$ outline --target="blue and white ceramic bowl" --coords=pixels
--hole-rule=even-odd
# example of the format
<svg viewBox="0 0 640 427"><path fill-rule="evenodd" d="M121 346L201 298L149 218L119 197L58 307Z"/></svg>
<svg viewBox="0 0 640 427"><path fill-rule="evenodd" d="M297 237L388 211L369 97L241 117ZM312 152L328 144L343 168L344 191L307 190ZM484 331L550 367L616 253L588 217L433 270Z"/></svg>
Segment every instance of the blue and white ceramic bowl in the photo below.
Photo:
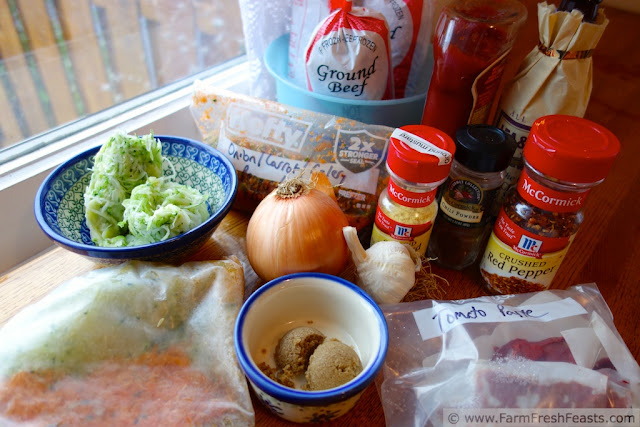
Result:
<svg viewBox="0 0 640 427"><path fill-rule="evenodd" d="M201 142L181 137L156 135L161 142L163 155L169 158L176 172L175 182L191 186L209 195L209 218L203 223L187 232L164 241L146 245L116 248L99 247L92 242L85 218L83 194L89 183L94 159L99 147L92 148L76 156L57 167L44 181L37 192L34 204L34 212L39 225L46 235L61 247L90 258L101 263L116 263L128 260L139 260L169 262L176 262L184 259L195 252L208 240L219 224L231 209L237 190L238 182L234 167L219 151ZM214 181L216 174L222 182L223 191L212 191ZM167 175L173 172L165 169Z"/></svg>
<svg viewBox="0 0 640 427"><path fill-rule="evenodd" d="M363 392L374 380L384 362L388 345L388 330L383 314L377 304L357 286L338 277L320 273L297 273L276 278L262 286L247 299L237 317L234 334L235 348L240 365L258 398L270 411L287 420L304 423L329 421L343 415L353 407ZM329 390L311 391L286 387L272 380L261 371L259 365L263 362L275 368L273 353L279 339L289 330L301 326L311 326L323 332L327 339L335 338L352 347L360 357L363 369L359 375L344 385Z"/></svg>

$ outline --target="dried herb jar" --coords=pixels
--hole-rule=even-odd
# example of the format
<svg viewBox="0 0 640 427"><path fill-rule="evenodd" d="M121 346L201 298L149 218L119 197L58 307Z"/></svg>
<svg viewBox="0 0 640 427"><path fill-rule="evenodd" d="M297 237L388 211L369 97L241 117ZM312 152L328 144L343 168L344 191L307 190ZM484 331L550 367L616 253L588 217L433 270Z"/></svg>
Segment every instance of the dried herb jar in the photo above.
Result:
<svg viewBox="0 0 640 427"><path fill-rule="evenodd" d="M460 270L473 264L480 254L496 215L497 208L493 207L496 196L504 181L506 175L505 170L509 164L516 147L515 141L511 135L496 127L482 124L462 126L456 133L456 152L447 181L441 188L439 199L439 210L428 248L428 256L443 267Z"/></svg>
<svg viewBox="0 0 640 427"><path fill-rule="evenodd" d="M438 207L435 202L437 189L447 178L455 152L455 143L448 135L438 129L421 125L409 125L394 130L391 136L387 157L386 166L389 173L389 182L387 188L379 196L371 238L371 244L385 240L393 240L408 244L414 248L420 255L425 255Z"/></svg>
<svg viewBox="0 0 640 427"><path fill-rule="evenodd" d="M586 119L563 115L549 115L535 121L524 148L524 169L515 188L507 195L497 219L480 264L481 274L490 291L498 293L509 294L545 290L549 287L573 241L583 218L582 210L590 189L603 181L608 173L620 149L619 141L609 130Z"/></svg>

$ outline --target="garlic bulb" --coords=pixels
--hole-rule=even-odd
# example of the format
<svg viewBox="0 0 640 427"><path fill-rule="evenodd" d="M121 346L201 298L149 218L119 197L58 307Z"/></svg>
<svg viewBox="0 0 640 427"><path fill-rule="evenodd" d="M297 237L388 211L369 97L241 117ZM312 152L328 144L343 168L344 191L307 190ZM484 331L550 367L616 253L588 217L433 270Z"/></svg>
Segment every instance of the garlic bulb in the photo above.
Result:
<svg viewBox="0 0 640 427"><path fill-rule="evenodd" d="M356 228L348 226L343 228L343 234L350 250L357 272L357 284L364 290L379 304L390 304L400 302L414 285L416 272L420 270L421 262L419 254L409 246L396 241L378 241L365 251L358 238Z"/></svg>

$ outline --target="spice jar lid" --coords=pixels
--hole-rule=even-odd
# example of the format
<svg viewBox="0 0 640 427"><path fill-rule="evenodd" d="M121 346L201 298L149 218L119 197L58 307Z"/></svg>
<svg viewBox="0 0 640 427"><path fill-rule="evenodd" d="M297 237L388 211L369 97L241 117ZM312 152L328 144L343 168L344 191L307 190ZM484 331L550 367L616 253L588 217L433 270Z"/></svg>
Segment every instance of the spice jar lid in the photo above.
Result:
<svg viewBox="0 0 640 427"><path fill-rule="evenodd" d="M603 180L609 172L620 149L620 143L616 136L603 126L583 118L566 115L550 115L541 117L534 122L523 151L524 158L533 168L542 173L560 180L575 183L593 183Z"/></svg>
<svg viewBox="0 0 640 427"><path fill-rule="evenodd" d="M474 171L481 172L497 172L505 170L509 164L516 148L516 143L513 136L494 126L482 124L466 125L456 131L456 149L455 158L457 162Z"/></svg>
<svg viewBox="0 0 640 427"><path fill-rule="evenodd" d="M387 157L387 165L391 172L408 181L419 183L431 183L443 180L448 176L456 147L454 141L444 132L432 127L421 125L407 125L394 130L391 136Z"/></svg>

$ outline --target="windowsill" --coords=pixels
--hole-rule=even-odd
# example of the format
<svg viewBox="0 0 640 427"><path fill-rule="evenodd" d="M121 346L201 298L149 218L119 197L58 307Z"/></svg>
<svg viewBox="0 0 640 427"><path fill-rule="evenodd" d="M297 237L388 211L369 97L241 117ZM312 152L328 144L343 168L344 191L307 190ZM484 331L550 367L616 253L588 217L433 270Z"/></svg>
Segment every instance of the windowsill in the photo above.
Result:
<svg viewBox="0 0 640 427"><path fill-rule="evenodd" d="M189 110L191 99L193 78L161 90L160 94L152 93L102 112L98 115L86 118L33 138L18 146L11 148L0 153L0 181L0 205L2 209L2 220L0 224L0 232L3 237L0 249L0 273L6 272L53 245L37 225L33 212L33 204L38 187L50 172L62 162L87 149L100 145L116 130L132 133L143 134L147 133L177 135L199 140L201 137ZM213 70L210 76L197 77L209 84L236 91L244 91L249 74L249 68L245 58L240 58Z"/></svg>

